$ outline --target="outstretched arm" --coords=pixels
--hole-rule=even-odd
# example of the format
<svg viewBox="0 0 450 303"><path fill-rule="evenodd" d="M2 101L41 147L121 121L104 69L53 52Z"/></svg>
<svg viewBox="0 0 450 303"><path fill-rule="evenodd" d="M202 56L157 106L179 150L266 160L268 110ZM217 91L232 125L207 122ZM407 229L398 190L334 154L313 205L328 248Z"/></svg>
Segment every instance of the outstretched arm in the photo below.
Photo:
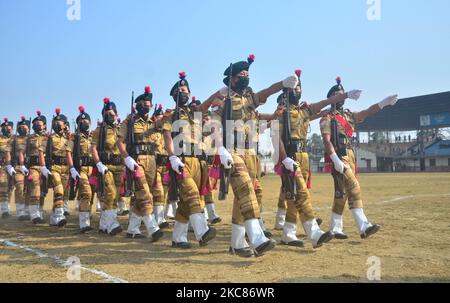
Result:
<svg viewBox="0 0 450 303"><path fill-rule="evenodd" d="M329 98L316 103L311 104L310 106L311 110L314 114L319 112L324 108L332 104L334 104L345 100L348 98L355 100L358 100L360 96L361 92L360 90L352 90L346 93L336 95Z"/></svg>
<svg viewBox="0 0 450 303"><path fill-rule="evenodd" d="M393 95L388 97L377 103L371 106L367 109L360 112L356 112L355 115L355 119L356 123L360 123L364 121L367 117L371 116L377 113L387 106L391 106L395 105L398 100L398 96L397 95Z"/></svg>

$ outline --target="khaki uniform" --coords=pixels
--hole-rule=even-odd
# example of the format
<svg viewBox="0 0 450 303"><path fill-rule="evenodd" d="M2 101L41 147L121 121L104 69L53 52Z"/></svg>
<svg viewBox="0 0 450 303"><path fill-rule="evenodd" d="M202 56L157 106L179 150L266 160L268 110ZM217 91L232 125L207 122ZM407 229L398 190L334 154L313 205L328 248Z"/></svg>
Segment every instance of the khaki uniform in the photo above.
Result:
<svg viewBox="0 0 450 303"><path fill-rule="evenodd" d="M314 214L311 202L311 196L307 186L307 182L310 172L309 157L306 151L306 145L307 133L310 123L310 119L313 114L309 107L304 104L298 106L290 105L291 133L291 138L295 141L299 142L300 147L295 154L294 160L295 160L300 174L296 177L297 189L297 195L294 200L288 200L287 204L286 221L292 223L297 223L297 215L300 214L301 221L304 222L314 218ZM280 194L278 207L283 209L285 199L282 188ZM280 136L282 136L282 126L284 122L283 116L279 118L280 126Z"/></svg>
<svg viewBox="0 0 450 303"><path fill-rule="evenodd" d="M13 144L15 144L15 149L16 153L14 156L16 160L16 164L15 171L16 169L15 180L15 204L24 204L27 208L29 204L29 196L25 188L25 180L26 176L22 172L20 169L20 164L18 161L19 154L22 153L26 157L26 147L28 139L28 135L22 136L17 135L15 139L11 141L11 151L15 150Z"/></svg>
<svg viewBox="0 0 450 303"><path fill-rule="evenodd" d="M104 176L105 194L104 196L99 193L99 198L102 206L102 210L112 210L117 208L118 197L120 197L120 192L117 191L122 187L123 163L119 150L117 146L117 141L119 136L119 132L118 128L114 128L107 125L106 128L106 135L104 147L104 156L99 152L100 159L103 164L107 166L108 170ZM92 144L95 144L98 148L100 138L101 126L97 127L92 136Z"/></svg>
<svg viewBox="0 0 450 303"><path fill-rule="evenodd" d="M162 129L158 129L158 131L154 135L157 139L155 143L156 147L156 167L157 165L156 174L156 178L152 188L152 192L154 205L160 205L164 206L166 202L167 198L167 186L163 184L163 175L167 172L166 165L168 158L167 151L165 150L165 146L163 134Z"/></svg>
<svg viewBox="0 0 450 303"><path fill-rule="evenodd" d="M175 220L182 223L188 223L190 215L203 212L204 204L202 197L200 195L200 191L202 184L202 166L197 156L192 153L192 148L199 145L201 142L201 136L199 138L195 137L202 133L201 127L202 129L201 121L194 120L194 113L189 107L180 108L180 120L184 121L184 123L188 123L190 127L184 128L180 131L180 134L183 138L185 146L188 151L185 155L181 155L180 157L185 165L184 170L184 177L180 178L177 182L179 189L180 202L177 209ZM164 118L163 127L164 131L172 132L173 112Z"/></svg>
<svg viewBox="0 0 450 303"><path fill-rule="evenodd" d="M82 163L81 169L79 173L80 177L78 185L78 198L80 202L79 207L79 212L89 212L91 211L93 199L92 200L93 193L91 185L89 182L89 178L92 173L93 160L90 152L92 137L88 134L80 133L80 155Z"/></svg>
<svg viewBox="0 0 450 303"><path fill-rule="evenodd" d="M262 198L262 187L257 177L258 173L258 163L257 154L255 148L259 139L257 135L251 134L249 125L242 125L237 127L235 134L243 134L247 146L242 147L238 146L231 153L234 163L232 170L230 183L232 187L235 198L234 199L232 220L233 224L243 224L246 219L260 218L260 210ZM232 118L234 121L241 120L245 123L249 122L254 123L253 128L256 129L258 121L258 116L256 109L260 104L256 94L249 90L242 95L232 92ZM215 112L216 116L215 119L222 119L224 104Z"/></svg>
<svg viewBox="0 0 450 303"><path fill-rule="evenodd" d="M1 135L0 136L0 202L8 202L9 204L9 197L10 193L8 191L8 174L6 170L5 155L6 152L10 152L11 138L12 137L8 137Z"/></svg>
<svg viewBox="0 0 450 303"><path fill-rule="evenodd" d="M363 207L361 192L359 183L355 176L356 160L355 155L351 146L351 142L352 138L347 135L344 128L337 122L340 144L343 146L347 146L347 155L341 158L343 163L348 165L351 169L346 169L345 173L341 174L333 170L332 176L334 181L335 191L332 211L337 214L342 215L347 200L350 209L359 208ZM327 134L332 134L331 127L331 123L332 115L330 114L321 119L320 126L322 135ZM341 114L354 131L356 122L355 114L348 110L346 110Z"/></svg>
<svg viewBox="0 0 450 303"><path fill-rule="evenodd" d="M34 134L29 136L28 140L29 148L29 154L26 154L27 161L26 165L29 170L29 176L26 181L27 196L29 197L29 205L40 205L41 197L41 175L39 161L39 151L45 152L47 137L42 135Z"/></svg>
<svg viewBox="0 0 450 303"><path fill-rule="evenodd" d="M70 151L70 142L65 134L61 135L54 133L51 136L53 143L53 151L52 158L53 164L51 170L51 182L53 189L53 209L58 208L64 208L64 193L68 183L69 172L69 168L67 164L67 152ZM40 150L45 153L48 140L46 140L44 145L42 145Z"/></svg>
<svg viewBox="0 0 450 303"><path fill-rule="evenodd" d="M155 154L156 150L156 145L160 140L161 135L157 130L153 122L147 121L136 115L135 119L134 128L135 145L133 148L135 151L135 155L129 155L134 157L139 166L137 170L137 176L135 180L136 191L134 197L131 202L132 212L139 216L147 216L153 214L153 196L151 191L157 175L156 170ZM119 136L126 142L128 135L128 124L130 120L130 116L126 118L121 127Z"/></svg>

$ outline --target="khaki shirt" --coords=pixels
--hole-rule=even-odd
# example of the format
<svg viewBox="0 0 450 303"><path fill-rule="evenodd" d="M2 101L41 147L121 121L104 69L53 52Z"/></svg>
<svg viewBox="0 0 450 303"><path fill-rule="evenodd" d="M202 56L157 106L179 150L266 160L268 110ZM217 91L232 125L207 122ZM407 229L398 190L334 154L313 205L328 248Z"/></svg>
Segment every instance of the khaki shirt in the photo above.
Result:
<svg viewBox="0 0 450 303"><path fill-rule="evenodd" d="M70 146L70 141L66 136L65 134L61 135L59 135L55 133L54 132L51 136L53 145L53 151L52 156L61 157L66 157L67 153L67 151L71 151ZM45 153L48 141L49 140L42 140L41 149L39 149Z"/></svg>
<svg viewBox="0 0 450 303"><path fill-rule="evenodd" d="M332 134L331 128L331 124L332 114L328 114L320 120L320 125L321 133L324 134ZM354 131L356 124L356 120L355 113L351 112L351 111L347 109L340 113L347 121ZM344 128L339 124L341 123L337 123L339 136L340 135L342 135L348 137L346 133Z"/></svg>
<svg viewBox="0 0 450 303"><path fill-rule="evenodd" d="M264 104L259 100L258 95L254 94L250 87L241 95L233 91L231 95L232 103L232 120L236 121L241 120L245 123L242 125L237 125L236 131L244 134L246 141L251 142L259 142L259 135L257 131L255 135L250 136L252 127L257 129L258 123L258 114L256 110L258 106ZM217 120L221 120L224 113L224 107L225 103L221 103L223 104L215 111L214 110L213 119ZM252 123L246 123L250 121Z"/></svg>
<svg viewBox="0 0 450 303"><path fill-rule="evenodd" d="M40 152L45 153L45 148L47 140L47 138L45 135L33 134L34 135L30 135L29 140L30 144L29 149L30 154L25 156L28 156L26 157L34 156L38 156Z"/></svg>
<svg viewBox="0 0 450 303"><path fill-rule="evenodd" d="M136 145L141 144L152 144L156 146L160 143L161 139L161 134L155 126L155 124L151 121L147 121L136 114L134 124L134 139ZM125 144L128 136L128 125L130 122L131 117L129 115L123 122L120 127L119 137L123 139Z"/></svg>
<svg viewBox="0 0 450 303"><path fill-rule="evenodd" d="M197 113L200 119L194 119L194 112L188 107L184 107L179 109L180 113L180 118L183 122L180 123L180 129L176 129L173 131L179 131L179 134L183 136L183 141L187 144L200 144L202 141L202 115ZM163 121L163 125L162 127L164 131L172 132L172 125L174 117L175 111L172 111L164 116ZM189 127L183 127L183 124L189 125Z"/></svg>
<svg viewBox="0 0 450 303"><path fill-rule="evenodd" d="M118 128L108 126L107 124L106 129L106 134L104 150L106 153L114 155L120 155L120 152L118 148L116 143L117 143L119 135L119 131ZM92 144L95 144L98 148L100 141L99 143L100 139L101 125L95 129L95 130L92 136Z"/></svg>
<svg viewBox="0 0 450 303"><path fill-rule="evenodd" d="M289 105L290 112L291 132L291 138L295 140L306 140L310 124L311 116L313 116L313 113L308 105L305 104L301 105ZM282 126L284 122L284 114L279 118L280 130L280 134L284 128Z"/></svg>

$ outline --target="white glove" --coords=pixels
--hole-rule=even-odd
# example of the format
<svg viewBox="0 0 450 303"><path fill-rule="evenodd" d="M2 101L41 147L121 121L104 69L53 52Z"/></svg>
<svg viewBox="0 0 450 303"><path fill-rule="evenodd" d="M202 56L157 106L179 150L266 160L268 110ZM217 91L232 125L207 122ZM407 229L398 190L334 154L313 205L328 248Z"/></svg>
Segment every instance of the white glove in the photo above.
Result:
<svg viewBox="0 0 450 303"><path fill-rule="evenodd" d="M14 168L15 167L10 166L12 165L7 165L6 168L7 171L10 176L13 176L16 172Z"/></svg>
<svg viewBox="0 0 450 303"><path fill-rule="evenodd" d="M29 174L29 170L23 165L21 166L20 167L21 172L25 175L28 175Z"/></svg>
<svg viewBox="0 0 450 303"><path fill-rule="evenodd" d="M77 180L77 179L82 177L80 175L77 171L73 166L71 169L70 167L70 172L72 179Z"/></svg>
<svg viewBox="0 0 450 303"><path fill-rule="evenodd" d="M128 169L132 171L136 171L136 170L138 166L137 162L130 156L129 155L126 159L125 157L125 163Z"/></svg>
<svg viewBox="0 0 450 303"><path fill-rule="evenodd" d="M298 85L299 81L297 76L296 75L294 76L290 76L283 80L282 83L284 88L288 88L293 89Z"/></svg>
<svg viewBox="0 0 450 303"><path fill-rule="evenodd" d="M174 155L173 155L169 157L169 158L171 165L172 170L179 174L181 170L185 165L182 163L181 159Z"/></svg>
<svg viewBox="0 0 450 303"><path fill-rule="evenodd" d="M292 172L295 172L295 168L296 162L292 159L288 157L286 157L282 162L282 163L286 169L287 169Z"/></svg>
<svg viewBox="0 0 450 303"><path fill-rule="evenodd" d="M219 92L223 97L227 97L228 95L228 87L224 86L226 87L221 88L219 91Z"/></svg>
<svg viewBox="0 0 450 303"><path fill-rule="evenodd" d="M96 165L97 168L99 172L103 175L105 175L108 170L107 166L105 166L102 162L98 162Z"/></svg>
<svg viewBox="0 0 450 303"><path fill-rule="evenodd" d="M218 149L218 153L220 157L221 163L223 165L225 169L230 169L233 163L233 159L231 155L228 151L227 149L222 146Z"/></svg>
<svg viewBox="0 0 450 303"><path fill-rule="evenodd" d="M334 165L334 167L339 173L343 174L345 169L349 167L343 163L339 158L336 153L333 153L330 157Z"/></svg>
<svg viewBox="0 0 450 303"><path fill-rule="evenodd" d="M41 168L40 166L40 170L42 174L42 176L43 174L45 178L48 178L49 175L51 175L51 173L46 166L42 166Z"/></svg>
<svg viewBox="0 0 450 303"><path fill-rule="evenodd" d="M348 98L353 100L357 100L359 99L362 92L361 90L351 90L347 92L347 94Z"/></svg>
<svg viewBox="0 0 450 303"><path fill-rule="evenodd" d="M398 100L398 95L392 95L394 96L390 96L384 99L380 102L378 104L380 108L381 109L382 109L386 106L392 106L396 104Z"/></svg>

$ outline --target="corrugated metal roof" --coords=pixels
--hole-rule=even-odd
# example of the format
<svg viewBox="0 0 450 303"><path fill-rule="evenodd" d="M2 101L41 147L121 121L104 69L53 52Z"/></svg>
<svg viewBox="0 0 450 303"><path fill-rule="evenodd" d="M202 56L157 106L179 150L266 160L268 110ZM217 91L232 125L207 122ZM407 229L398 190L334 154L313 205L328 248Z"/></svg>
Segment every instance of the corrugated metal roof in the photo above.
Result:
<svg viewBox="0 0 450 303"><path fill-rule="evenodd" d="M357 131L408 131L420 129L420 115L435 114L446 112L450 112L450 91L441 93L434 94L401 99L397 102L395 106L388 106L373 116L366 119L364 122L357 125ZM450 127L450 124L446 125L442 125L442 127Z"/></svg>
<svg viewBox="0 0 450 303"><path fill-rule="evenodd" d="M425 156L429 157L431 156L442 157L446 157L446 156L450 157L450 140L442 140L440 141L435 143L429 146L425 149Z"/></svg>

